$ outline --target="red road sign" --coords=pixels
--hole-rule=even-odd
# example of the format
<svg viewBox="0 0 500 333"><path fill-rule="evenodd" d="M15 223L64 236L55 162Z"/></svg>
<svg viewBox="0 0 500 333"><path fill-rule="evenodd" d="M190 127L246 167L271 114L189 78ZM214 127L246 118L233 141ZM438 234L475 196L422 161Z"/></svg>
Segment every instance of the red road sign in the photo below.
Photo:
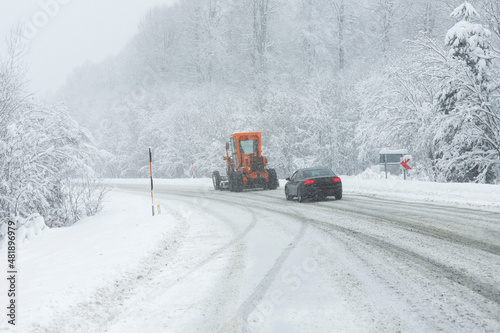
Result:
<svg viewBox="0 0 500 333"><path fill-rule="evenodd" d="M407 164L410 160L410 158L408 158L404 159L400 164L406 169L409 170L412 168Z"/></svg>

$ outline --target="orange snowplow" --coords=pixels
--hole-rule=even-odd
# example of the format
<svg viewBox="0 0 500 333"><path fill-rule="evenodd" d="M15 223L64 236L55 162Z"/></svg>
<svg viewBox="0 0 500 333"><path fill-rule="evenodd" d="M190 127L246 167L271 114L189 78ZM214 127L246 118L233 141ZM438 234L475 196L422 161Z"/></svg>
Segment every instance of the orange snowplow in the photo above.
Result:
<svg viewBox="0 0 500 333"><path fill-rule="evenodd" d="M212 177L214 188L217 190L228 189L234 192L240 192L246 188L276 189L279 185L276 172L273 168L266 169L267 159L261 153L261 132L251 132L249 133L236 133L230 136L230 140L226 145L226 155L224 159L226 162L226 176L221 176L218 171L214 171Z"/></svg>

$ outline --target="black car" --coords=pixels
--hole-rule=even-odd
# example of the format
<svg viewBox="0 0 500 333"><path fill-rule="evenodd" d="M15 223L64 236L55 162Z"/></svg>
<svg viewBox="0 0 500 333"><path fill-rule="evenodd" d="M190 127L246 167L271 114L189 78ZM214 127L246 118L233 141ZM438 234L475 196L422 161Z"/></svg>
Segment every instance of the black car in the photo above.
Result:
<svg viewBox="0 0 500 333"><path fill-rule="evenodd" d="M287 200L292 200L295 196L301 202L308 198L323 199L329 196L334 196L336 200L342 199L342 184L341 180L332 170L324 168L306 168L297 170L292 176L285 179L288 181L285 186L285 195Z"/></svg>

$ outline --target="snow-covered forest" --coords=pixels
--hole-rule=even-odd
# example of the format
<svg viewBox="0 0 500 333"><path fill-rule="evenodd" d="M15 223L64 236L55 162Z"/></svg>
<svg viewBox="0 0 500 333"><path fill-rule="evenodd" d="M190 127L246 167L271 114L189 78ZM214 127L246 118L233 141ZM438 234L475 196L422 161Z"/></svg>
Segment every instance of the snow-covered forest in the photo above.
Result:
<svg viewBox="0 0 500 333"><path fill-rule="evenodd" d="M89 63L72 73L58 98L66 101L71 115L92 132L100 148L114 154L101 171L112 177L137 177L146 175L147 147L154 147L156 175L162 177L209 176L214 169L223 169L224 144L231 133L239 131L263 131L264 152L280 177L285 177L298 167L313 165L328 165L341 174L354 174L377 162L379 149L386 147L407 149L414 159L420 177L437 181L482 182L494 183L499 181L500 128L499 89L500 8L497 0L485 0L470 2L440 0L370 0L358 1L334 0L249 0L239 1L217 0L184 0L174 7L158 7L151 10L143 20L138 33L120 54L96 65Z"/></svg>
<svg viewBox="0 0 500 333"><path fill-rule="evenodd" d="M7 218L19 219L19 224L31 224L40 221L39 216L43 216L46 225L53 227L73 224L82 217L95 214L101 207L102 197L107 190L101 186L93 166L99 158L103 158L107 155L93 146L90 133L71 118L66 107L60 103L51 105L39 100L27 90L26 65L23 60L28 50L20 27L12 30L8 38L8 53L0 61L0 236L5 235Z"/></svg>
<svg viewBox="0 0 500 333"><path fill-rule="evenodd" d="M231 133L243 131L262 131L264 153L282 179L301 166L326 165L341 174L355 174L378 162L378 152L384 147L407 149L414 159L416 176L433 181L500 183L500 5L497 0L460 1L456 0L240 0L181 0L173 7L154 7L143 19L137 34L120 53L100 63L87 63L72 73L51 104L41 101L27 89L22 40L13 33L9 53L0 59L0 217L41 213L49 224L66 224L94 211L103 190L95 190L96 177L143 177L148 175L148 147L153 147L155 176L167 178L210 176L213 170L224 168L224 145ZM75 186L69 179L81 178L85 186Z"/></svg>

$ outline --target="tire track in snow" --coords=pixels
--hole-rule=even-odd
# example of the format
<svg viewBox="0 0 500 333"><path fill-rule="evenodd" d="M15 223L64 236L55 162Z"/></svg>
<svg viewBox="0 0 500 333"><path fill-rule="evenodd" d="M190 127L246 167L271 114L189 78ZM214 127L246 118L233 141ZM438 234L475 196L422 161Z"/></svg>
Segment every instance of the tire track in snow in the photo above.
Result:
<svg viewBox="0 0 500 333"><path fill-rule="evenodd" d="M340 207L327 206L322 203L314 203L314 207L321 207L322 209L337 210L377 218L380 222L412 232L417 232L423 235L437 239L446 241L460 245L463 245L496 255L500 255L500 245L489 243L459 234L446 229L436 227L428 225L422 225L422 221L406 216L394 215L389 212L373 211L373 204L355 202L348 205L343 205ZM434 214L434 211L426 209L430 214ZM468 218L461 215L461 219ZM425 209L417 206L418 209ZM430 219L429 215L426 219Z"/></svg>
<svg viewBox="0 0 500 333"><path fill-rule="evenodd" d="M483 251L496 255L500 255L500 245L489 243L452 232L449 230L427 225L422 225L419 220L405 216L393 215L389 212L378 212L374 210L374 207L380 208L381 206L368 205L363 203L353 202L346 203L344 199L338 202L341 205L335 206L326 205L325 202L313 202L302 204L308 207L313 206L315 210L321 210L326 212L337 211L343 213L351 213L362 216L366 216L376 218L379 222L411 232L419 233L426 236L456 244L463 245ZM277 199L274 196L270 197L260 193L254 192L255 196L270 198L283 202L284 200ZM492 218L490 219L499 218L494 213L486 212L487 216ZM253 200L262 204L261 201L249 198L249 200ZM417 207L420 209L426 209L423 207ZM384 201L386 199L379 199ZM402 205L401 201L399 204Z"/></svg>
<svg viewBox="0 0 500 333"><path fill-rule="evenodd" d="M412 262L432 272L434 272L454 283L462 286L496 304L500 306L500 287L495 283L491 283L482 281L478 278L469 275L460 269L449 266L426 256L368 234L325 221L321 218L312 218L308 215L307 219L310 224L338 238L339 233L352 237L366 244L370 244L383 250L391 252L395 257L404 257L407 261ZM396 216L391 217L387 220L387 215L380 216L372 214L368 211L360 212L354 209L345 210L348 212L375 218L378 223L382 223L388 226L436 239L480 250L496 256L500 256L496 245L475 240L469 238L454 234L447 235L448 231L435 228L418 225L418 221ZM319 209L325 212L337 211L343 212L345 208L341 208L326 206L320 206L313 202L314 209L312 211ZM486 212L487 216L491 216L489 212Z"/></svg>
<svg viewBox="0 0 500 333"><path fill-rule="evenodd" d="M232 331L239 329L243 332L248 332L248 318L258 303L262 300L272 283L274 282L284 263L291 253L301 241L307 229L308 224L304 222L304 218L297 213L283 212L265 207L261 205L257 205L258 209L287 216L293 220L298 220L301 225L299 230L286 248L282 252L249 297L245 300L239 308L236 315L225 325L218 330L219 332ZM217 201L236 206L247 208L248 206L245 202L237 201L233 198L218 196L206 198L210 201ZM194 198L199 198L198 195L190 193L177 193L177 195Z"/></svg>
<svg viewBox="0 0 500 333"><path fill-rule="evenodd" d="M389 205L400 208L403 207L405 212L410 208L425 212L434 216L439 216L448 218L453 217L457 219L461 219L466 223L480 216L482 221L497 227L500 223L498 217L500 213L500 208L483 208L471 206L470 207L466 207L462 204L453 205L451 202L449 205L432 202L420 202L404 201L374 196L358 194L350 194L349 197L358 199L360 203L372 203L372 208L375 204L378 208L381 205Z"/></svg>
<svg viewBox="0 0 500 333"><path fill-rule="evenodd" d="M369 244L372 248L377 247L384 251L389 252L402 263L406 264L412 262L425 270L419 269L419 272L423 273L427 270L433 274L438 274L452 282L468 289L473 293L479 295L487 300L496 304L497 308L500 303L500 291L499 286L495 283L484 282L477 278L469 275L465 272L461 270L432 259L426 256L389 242L374 236L329 222L320 217L311 217L310 213L306 218L302 214L298 214L303 216L304 220L316 228L323 231L344 242L349 243L349 239L355 239L363 244ZM410 228L402 228L389 222L379 220L388 226L406 230L420 235L420 233ZM491 313L491 308L485 304L477 303L477 306L481 307L485 313ZM446 284L440 286L455 291L460 290L454 287L452 288ZM474 248L476 248L469 243L456 243ZM322 209L326 213L337 209ZM342 234L348 237L338 237ZM401 256L407 260L400 260ZM363 261L367 258L360 257ZM425 276L429 277L428 272ZM379 218L374 217L377 221ZM314 212L314 208L310 211ZM432 236L424 234L424 236Z"/></svg>
<svg viewBox="0 0 500 333"><path fill-rule="evenodd" d="M432 259L426 256L389 242L372 235L325 221L325 218L307 218L308 222L324 232L332 234L337 238L340 234L346 236L338 238L347 241L353 238L362 243L392 254L396 258L405 258L405 260L398 259L402 264L415 263L417 267L424 268L417 271L428 277L432 276L426 271L442 276L454 284L462 286L496 304L500 304L500 292L497 286L488 282L484 282L448 265ZM336 207L330 206L326 207L322 204L311 203L304 206L328 213L337 211L344 214L353 213L360 216L366 216L374 218L378 223L382 222L388 226L403 230L412 233L477 249L497 255L495 245L479 241L438 228L430 228L412 224L420 222L415 219L409 221L397 215L387 219L389 213L376 216L368 211L375 206L367 207L361 212L353 208ZM246 192L251 195L235 194L240 196L237 201L233 196L228 196L216 193L208 199L245 207L255 206L261 211L266 211L287 216L293 219L298 219L298 213L291 212L293 203L278 199L276 195L268 195L270 192ZM245 323L241 324L243 316L250 313L254 306L253 302L263 297L274 279L272 269L271 269L252 294L242 305L233 319L225 328L234 330L239 326L242 331L248 331ZM182 196L200 197L189 191ZM453 288L449 289L456 292L461 289ZM445 283L438 287L448 287ZM261 200L262 196L269 200ZM278 274L279 268L274 273Z"/></svg>
<svg viewBox="0 0 500 333"><path fill-rule="evenodd" d="M469 289L473 292L480 295L490 301L500 305L500 288L495 284L481 281L457 269L397 245L388 242L373 236L348 228L326 222L321 219L307 217L306 220L311 224L321 229L326 232L331 233L332 231L356 238L362 242L374 245L397 256L403 257L431 271L433 271L453 282ZM401 218L392 217L389 221L385 221L388 215L373 215L368 212L359 212L354 209L346 211L364 216L372 217L390 226L437 239L443 240L481 250L499 256L496 245L473 240L456 234L446 235L447 231L434 228L427 230L421 226L405 225L407 219L403 222ZM262 204L273 204L250 198L245 199L260 204L259 209L262 209L281 214L297 219L298 213L292 213L288 211L280 211L276 205L271 208L263 207ZM328 207L318 207L314 207L326 211L336 210L343 212L344 208ZM260 192L249 192L261 197L270 197Z"/></svg>
<svg viewBox="0 0 500 333"><path fill-rule="evenodd" d="M411 306L408 311L400 313L400 319L405 323L408 319L412 319L414 327L427 331L445 330L460 331L490 331L495 332L500 328L497 316L500 306L498 302L499 290L495 283L484 282L462 271L431 259L424 255L419 254L369 235L350 230L340 230L329 225L315 222L311 222L312 226L329 234L345 243L349 252L359 260L358 267L363 267L372 277L369 281L364 278L366 273L361 276L361 281L378 283L389 291L395 292L396 303L403 302ZM382 300L386 294L381 294Z"/></svg>
<svg viewBox="0 0 500 333"><path fill-rule="evenodd" d="M291 253L301 241L306 231L308 224L301 221L301 226L299 231L294 238L276 260L270 270L266 273L264 277L248 298L243 303L239 308L236 315L223 327L219 329L219 332L224 332L237 329L238 328L243 332L248 332L248 320L249 316L255 308L258 303L262 300L279 273L284 264L284 263Z"/></svg>
<svg viewBox="0 0 500 333"><path fill-rule="evenodd" d="M326 222L310 218L309 223L327 232L340 232L348 236L356 238L361 241L375 246L389 252L402 257L428 269L428 270L436 272L455 283L466 287L472 291L479 294L489 300L500 305L500 290L497 285L479 281L468 275L463 273L459 270L399 246L385 241L376 237Z"/></svg>
<svg viewBox="0 0 500 333"><path fill-rule="evenodd" d="M459 270L409 250L367 234L337 225L316 219L308 218L309 223L329 228L350 236L353 236L384 249L389 250L395 254L400 255L426 267L436 271L450 280L466 287L493 302L500 304L500 290L496 285L480 281L464 273ZM440 240L450 241L448 242L475 248L496 255L500 255L500 247L493 244L486 243L468 238L460 235L452 234L448 235L449 232L441 229L421 226L410 219L367 211L359 212L358 210L344 207L340 208L319 206L314 204L312 205L325 211L337 210L343 212L348 212L376 218L382 222L404 230L417 233ZM278 212L293 218L297 218L297 214L280 211L276 205L271 209L262 207L262 201L251 198L246 198L246 200L251 200L261 205L260 209L267 209L273 212ZM256 195L260 197L270 197L260 192L248 192Z"/></svg>
<svg viewBox="0 0 500 333"><path fill-rule="evenodd" d="M255 213L246 207L242 207L252 215L251 222L246 229L232 240L221 247L195 266L177 278L175 282L171 284L166 286L167 289L173 286L182 281L195 272L216 258L221 254L238 243L256 226L257 222L257 217ZM218 214L214 213L204 209L202 209L206 212L211 215L216 216L223 219L228 219Z"/></svg>
<svg viewBox="0 0 500 333"><path fill-rule="evenodd" d="M251 214L251 222L245 230L237 236L214 252L207 257L202 261L196 265L176 279L176 281L165 287L168 289L187 278L187 277L201 268L211 261L218 257L222 253L233 246L238 243L255 227L257 222L257 218L256 214L245 205L240 205L243 209ZM202 207L197 207L198 209L203 211L208 214L217 217L217 220L223 221L227 224L228 218L223 216L208 209L202 205ZM159 192L163 195L170 196L174 196L174 200L179 200L179 195L179 194L173 195L173 194L163 192ZM187 221L189 217L185 217L178 213L174 212L177 217ZM180 195L186 197L190 197L194 199L200 199L200 196L188 195ZM129 190L134 193L137 191ZM191 213L189 211L189 216Z"/></svg>
<svg viewBox="0 0 500 333"><path fill-rule="evenodd" d="M331 232L333 230L354 237L383 249L388 250L394 254L402 256L420 265L437 272L448 279L452 281L468 288L474 292L479 294L489 300L500 305L500 290L497 285L479 281L479 280L465 274L459 270L394 244L388 242L367 234L317 219L308 217L307 219L310 224L323 229L323 231ZM437 231L446 232L439 230L433 230L427 231L422 227L416 226L413 228L418 230L418 233L441 240L445 240L454 243L474 248L488 252L498 256L500 252L497 252L495 245L479 242L466 238L462 238L457 235L450 236L442 235ZM412 232L417 232L410 227L406 226L399 220L395 218L390 220L399 223L393 226ZM365 215L379 219L383 222L387 216L380 217L362 213L353 210L349 212ZM326 211L331 210L337 210L333 206L332 209L325 209ZM343 209L338 210L343 212Z"/></svg>

